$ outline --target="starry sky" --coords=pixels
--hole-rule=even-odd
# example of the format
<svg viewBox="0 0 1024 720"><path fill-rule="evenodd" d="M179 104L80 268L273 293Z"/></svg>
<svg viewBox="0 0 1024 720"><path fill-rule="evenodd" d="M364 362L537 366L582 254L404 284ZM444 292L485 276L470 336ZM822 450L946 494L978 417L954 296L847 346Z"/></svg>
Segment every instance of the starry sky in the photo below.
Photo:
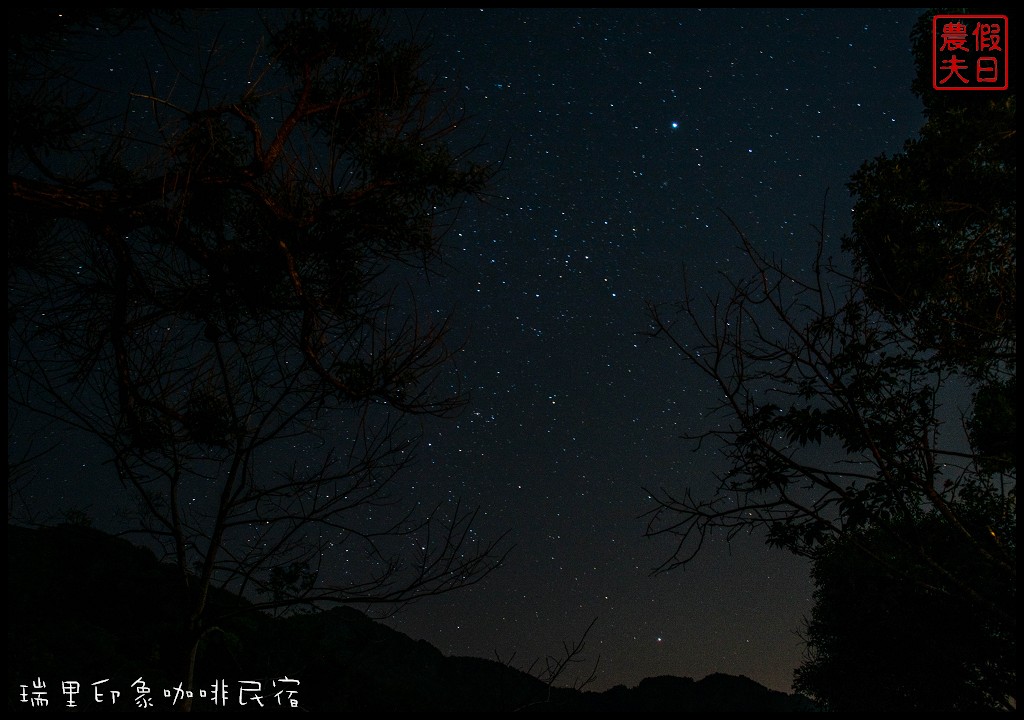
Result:
<svg viewBox="0 0 1024 720"><path fill-rule="evenodd" d="M672 552L670 539L644 537L644 514L654 507L644 487L712 493L720 461L710 446L696 452L679 436L706 427L714 390L664 343L646 336L644 301L669 302L681 297L683 268L710 294L721 287L720 273L746 273L733 221L765 252L797 267L810 261L824 207L830 250L837 255L852 207L845 183L862 162L898 150L922 125L921 102L909 90L914 71L908 37L921 9L761 9L597 10L431 9L394 12L397 27L431 46L426 69L466 112L458 142L478 145L476 159L502 162L486 201L467 204L446 237L445 272L424 289L423 301L439 310L454 309L453 338L466 344L457 369L471 402L455 420L427 420L412 486L421 497L478 506L481 538L508 532L516 547L504 567L473 588L405 608L386 623L449 654L498 657L522 668L578 639L596 617L584 652L591 664L600 656L594 690L666 674L701 678L713 672L743 674L773 689L788 691L801 655L801 619L810 612L812 588L805 561L765 547L759 535L714 540L687 569L652 577L650 572ZM112 73L127 72L133 58L127 47L104 58ZM97 473L101 463L84 453L81 473ZM65 485L56 504L82 505ZM258 24L238 25L239 36Z"/></svg>
<svg viewBox="0 0 1024 720"><path fill-rule="evenodd" d="M506 155L491 203L468 206L457 224L444 288L468 342L459 366L473 401L457 422L429 429L423 470L447 491L482 507L484 532L512 528L517 548L506 567L477 588L405 610L389 623L450 653L515 659L514 664L560 653L563 640L575 640L596 617L585 654L600 661L594 690L665 673L700 678L714 671L746 675L774 689L788 691L802 651L798 633L812 603L807 564L752 537L713 542L689 568L653 578L649 572L671 552L670 541L642 537L651 503L643 487L713 491L716 457L709 448L697 454L679 435L704 427L713 388L659 341L646 337L645 299L668 303L680 297L683 268L707 291L715 292L717 273L744 272L743 255L725 213L764 251L795 265L809 261L827 192L826 224L833 252L849 226L851 202L845 183L861 163L881 153L894 153L922 124L921 103L909 90L914 71L908 35L921 10L860 9L506 10L428 10L416 26L431 45L440 82L456 89L470 116L464 128Z"/></svg>

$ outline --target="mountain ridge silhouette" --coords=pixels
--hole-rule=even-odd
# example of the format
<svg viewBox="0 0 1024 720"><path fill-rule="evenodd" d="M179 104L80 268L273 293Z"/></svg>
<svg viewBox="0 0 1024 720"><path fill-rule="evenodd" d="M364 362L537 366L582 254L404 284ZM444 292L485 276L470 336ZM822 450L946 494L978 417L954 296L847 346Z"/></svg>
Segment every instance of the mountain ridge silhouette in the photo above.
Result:
<svg viewBox="0 0 1024 720"><path fill-rule="evenodd" d="M209 600L217 608L240 611L207 637L197 663L195 710L247 710L238 703L241 680L261 682L262 700L268 708L295 697L299 708L311 711L417 711L766 712L814 711L814 705L804 697L771 690L746 677L716 673L699 680L669 676L645 678L634 688L618 685L602 692L555 687L521 670L490 659L445 654L424 640L415 640L349 606L279 617L246 610L246 600L219 590ZM152 551L86 526L64 525L31 529L8 524L8 709L30 710L33 683L44 682L51 709L66 708L65 681L80 682L79 710L99 710L93 692L105 688L122 692L113 709L135 710L132 683L142 678L151 690L154 708L169 709L181 678L176 676L178 644L184 621L175 602L177 586L172 568L159 562ZM217 681L230 687L226 703L212 704ZM283 689L296 689L290 697Z"/></svg>

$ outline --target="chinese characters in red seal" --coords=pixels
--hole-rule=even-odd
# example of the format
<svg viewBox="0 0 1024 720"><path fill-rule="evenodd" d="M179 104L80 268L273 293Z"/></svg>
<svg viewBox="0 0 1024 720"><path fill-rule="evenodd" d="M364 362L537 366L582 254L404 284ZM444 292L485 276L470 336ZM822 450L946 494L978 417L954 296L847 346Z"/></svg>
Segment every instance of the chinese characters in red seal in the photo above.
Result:
<svg viewBox="0 0 1024 720"><path fill-rule="evenodd" d="M932 49L933 89L938 90L1006 90L1008 86L1008 18L1004 15L935 15L933 19Z"/></svg>

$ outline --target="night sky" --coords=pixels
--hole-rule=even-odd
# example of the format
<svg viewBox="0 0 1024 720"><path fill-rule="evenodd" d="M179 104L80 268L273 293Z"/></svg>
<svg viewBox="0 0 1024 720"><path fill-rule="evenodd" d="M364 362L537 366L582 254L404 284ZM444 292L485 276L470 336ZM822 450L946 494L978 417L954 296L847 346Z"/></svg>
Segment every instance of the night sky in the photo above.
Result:
<svg viewBox="0 0 1024 720"><path fill-rule="evenodd" d="M474 589L406 610L390 624L449 653L505 658L516 651L516 664L558 652L598 617L588 641L588 657L601 656L595 690L666 673L700 678L714 671L746 675L775 689L788 691L802 652L798 634L813 591L804 560L764 547L759 536L715 542L686 570L651 578L649 572L671 552L671 540L643 539L644 515L652 506L642 487L714 489L715 453L696 453L679 435L704 427L714 388L660 342L646 337L645 299L666 303L680 298L683 268L713 293L719 272L746 272L738 239L723 213L734 219L759 248L806 268L827 193L827 227L833 252L849 226L848 178L866 159L897 151L922 125L921 104L908 90L914 73L908 36L920 10L459 10L425 12L418 30L431 42L441 83L454 87L471 115L464 132L480 133L497 153L509 145L492 204L468 206L457 226L444 291L461 319L468 345L459 365L473 401L458 422L430 429L423 473L486 512L484 532L512 528L517 548L507 567Z"/></svg>
<svg viewBox="0 0 1024 720"><path fill-rule="evenodd" d="M849 177L866 159L897 151L922 125L921 104L909 90L914 71L908 34L922 11L910 9L457 10L396 11L396 25L431 45L428 69L467 112L454 142L481 145L474 157L503 163L486 202L469 202L446 237L445 268L421 298L435 309L455 309L454 338L465 343L457 368L471 401L456 420L424 420L424 440L411 484L424 503L442 499L480 506L478 533L487 538L508 531L516 547L505 566L474 588L406 608L386 623L449 654L508 659L521 668L577 639L596 617L585 652L591 663L600 655L595 690L665 674L701 678L713 672L740 674L785 692L801 659L800 620L810 612L812 590L806 562L765 546L758 535L711 543L687 569L650 577L674 548L669 538L644 539L644 514L654 507L644 489L691 487L698 496L713 493L719 461L712 447L696 453L680 435L707 427L714 389L663 342L648 337L644 301L668 302L681 298L683 269L711 294L722 285L717 273L747 273L731 218L763 251L797 267L811 259L824 203L830 250L836 255L850 219ZM71 488L64 476L56 505L82 505L82 482ZM132 63L128 50L107 57L115 75ZM102 466L87 459L80 475L99 478Z"/></svg>

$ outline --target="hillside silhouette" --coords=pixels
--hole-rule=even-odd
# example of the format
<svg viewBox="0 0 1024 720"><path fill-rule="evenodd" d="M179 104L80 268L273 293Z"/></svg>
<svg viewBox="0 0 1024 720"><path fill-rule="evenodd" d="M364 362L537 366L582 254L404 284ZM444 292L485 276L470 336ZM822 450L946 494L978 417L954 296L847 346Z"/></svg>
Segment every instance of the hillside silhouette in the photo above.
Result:
<svg viewBox="0 0 1024 720"><path fill-rule="evenodd" d="M311 711L471 711L702 712L733 711L785 712L814 710L804 697L772 691L745 677L715 674L700 680L667 676L645 679L632 689L620 685L600 693L553 687L526 673L490 659L447 656L425 641L416 641L347 606L277 619L257 612L240 612L207 638L198 666L196 710L260 710L250 694L247 708L239 705L240 680L260 681L264 706L288 705L283 678L300 681L294 696L300 709ZM170 709L176 678L175 640L183 625L172 568L159 563L151 551L91 528L74 525L29 529L8 525L8 709L35 710L23 697L45 692L51 710L68 709L62 682L79 681L78 710L138 710L132 684L141 678L150 690L154 709ZM221 608L245 610L245 600L219 591L210 600ZM94 691L121 690L113 707L96 705ZM218 680L228 687L227 701L215 706L211 699ZM40 679L46 688L32 687Z"/></svg>

